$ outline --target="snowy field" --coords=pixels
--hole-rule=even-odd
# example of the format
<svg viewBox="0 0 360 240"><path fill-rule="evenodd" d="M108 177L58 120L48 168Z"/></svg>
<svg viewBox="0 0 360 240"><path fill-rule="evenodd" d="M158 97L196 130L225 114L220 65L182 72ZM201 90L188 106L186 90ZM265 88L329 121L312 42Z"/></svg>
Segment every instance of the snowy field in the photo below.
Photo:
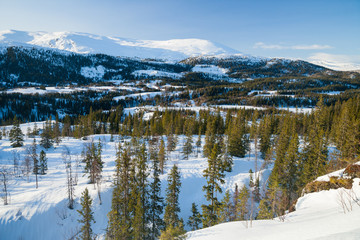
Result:
<svg viewBox="0 0 360 240"><path fill-rule="evenodd" d="M5 206L1 204L0 211L0 239L67 239L74 235L79 229L78 219L80 215L75 211L80 208L79 202L83 189L88 188L93 200L93 207L96 223L92 225L94 233L103 236L107 225L107 215L111 206L112 182L115 166L115 142L110 142L110 135L98 135L90 137L87 141L71 138L64 138L59 145L46 151L48 162L48 169L47 174L39 177L39 188L35 189L35 176L31 173L29 183L26 177L18 177L12 176L9 182L10 204ZM204 193L201 188L205 183L203 176L203 171L207 166L207 159L194 153L188 160L184 160L181 153L183 137L180 138L177 148L168 158L164 173L161 177L162 185L162 194L165 194L167 174L174 164L178 164L180 170L182 186L180 196L181 217L186 222L191 213L190 211L192 202L196 202L198 206L205 203ZM100 137L103 144L102 160L104 161L103 177L101 188L102 205L100 205L96 190L92 184L88 184L88 176L83 173L84 163L79 163L84 143L92 141L97 142ZM232 172L227 174L223 190L233 190L236 182L240 187L249 182L249 169L255 170L254 159L254 152L253 154L242 159L235 158ZM78 183L75 187L76 204L74 211L66 208L67 202L66 174L62 156L67 148L70 149L74 169L78 179ZM0 142L0 166L8 166L13 172L13 152L18 152L20 156L20 165L24 158L25 148L32 144L33 138L26 138L24 147L13 149L8 138L3 138ZM27 127L33 127L33 123L21 125L22 131L26 132ZM269 176L270 170L262 170L262 175L265 179ZM38 155L42 148L38 145ZM36 125L41 128L42 123ZM258 160L259 167L262 161ZM6 130L11 130L9 125ZM193 136L196 142L197 136ZM38 144L40 139L36 137ZM78 161L79 167L75 166Z"/></svg>
<svg viewBox="0 0 360 240"><path fill-rule="evenodd" d="M317 240L353 240L360 239L360 227L359 223L360 215L360 208L359 201L360 193L359 178L355 179L351 191L344 188L307 194L299 199L296 205L296 211L286 215L283 222L278 219L270 220L254 220L250 228L250 221L240 221L220 224L212 227L188 233L188 240L216 240L220 239L233 240L239 239L256 240L262 239L271 240L289 240L287 239L298 240L310 239Z"/></svg>

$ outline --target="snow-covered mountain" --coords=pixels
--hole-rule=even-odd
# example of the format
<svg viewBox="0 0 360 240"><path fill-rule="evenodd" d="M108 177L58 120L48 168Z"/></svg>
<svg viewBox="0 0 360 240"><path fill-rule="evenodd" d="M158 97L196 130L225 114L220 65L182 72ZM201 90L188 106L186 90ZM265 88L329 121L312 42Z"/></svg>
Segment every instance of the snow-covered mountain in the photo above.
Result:
<svg viewBox="0 0 360 240"><path fill-rule="evenodd" d="M207 40L199 39L183 39L161 40L138 40L116 37L101 36L87 33L67 32L34 32L10 30L0 31L0 45L7 46L36 46L62 50L84 54L89 54L100 53L115 56L146 58L156 58L172 60L181 60L189 57L201 55L235 54L239 54L239 51L230 48Z"/></svg>

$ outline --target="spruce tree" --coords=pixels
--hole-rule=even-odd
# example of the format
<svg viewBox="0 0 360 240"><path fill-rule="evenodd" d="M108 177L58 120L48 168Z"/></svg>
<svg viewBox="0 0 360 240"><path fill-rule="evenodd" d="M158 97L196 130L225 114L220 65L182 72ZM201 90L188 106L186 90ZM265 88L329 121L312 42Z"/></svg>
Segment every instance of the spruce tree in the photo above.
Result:
<svg viewBox="0 0 360 240"><path fill-rule="evenodd" d="M39 162L37 152L37 147L36 140L34 137L33 143L30 148L30 152L31 158L33 161L33 173L35 174L36 180L36 188L38 188L38 182L39 166Z"/></svg>
<svg viewBox="0 0 360 240"><path fill-rule="evenodd" d="M82 206L81 210L77 210L81 217L82 218L77 221L82 225L80 231L80 239L85 240L91 240L93 239L93 235L91 225L92 222L96 223L95 222L92 210L91 211L92 200L89 194L87 187L82 194L81 201L81 206Z"/></svg>
<svg viewBox="0 0 360 240"><path fill-rule="evenodd" d="M41 138L40 145L46 149L48 149L52 147L54 142L53 137L53 133L51 123L51 119L46 121L41 134Z"/></svg>
<svg viewBox="0 0 360 240"><path fill-rule="evenodd" d="M40 174L42 175L46 174L47 166L47 159L46 154L44 150L41 150L39 158L39 162L40 164L39 168L40 170Z"/></svg>
<svg viewBox="0 0 360 240"><path fill-rule="evenodd" d="M9 133L9 137L11 144L12 147L14 148L23 146L24 139L23 141L23 139L24 135L21 130L20 128L18 119L17 119L15 115L13 122L14 124L13 126Z"/></svg>
<svg viewBox="0 0 360 240"><path fill-rule="evenodd" d="M168 186L166 190L165 209L164 217L165 227L165 231L162 231L160 239L168 239L164 236L169 236L173 238L177 237L178 235L184 232L182 220L179 217L180 209L179 202L180 186L181 188L180 174L176 163L171 170L168 177Z"/></svg>
<svg viewBox="0 0 360 240"><path fill-rule="evenodd" d="M230 192L228 191L226 191L224 196L221 202L218 215L219 215L218 219L218 223L222 223L231 221L232 213L232 208Z"/></svg>
<svg viewBox="0 0 360 240"><path fill-rule="evenodd" d="M160 144L159 148L158 159L160 166L161 173L163 173L164 168L165 164L166 155L165 150L165 144L163 139L161 138Z"/></svg>
<svg viewBox="0 0 360 240"><path fill-rule="evenodd" d="M230 124L230 130L228 130L229 146L229 152L231 156L242 157L240 158L245 157L246 154L249 149L249 140L247 134L246 127L246 123L244 115L240 110L236 118L233 118L231 123Z"/></svg>
<svg viewBox="0 0 360 240"><path fill-rule="evenodd" d="M274 214L272 211L269 201L266 199L262 199L259 204L259 210L258 212L257 219L261 220L262 219L272 219Z"/></svg>
<svg viewBox="0 0 360 240"><path fill-rule="evenodd" d="M150 154L150 156L152 163L152 169L153 171L152 176L153 180L150 185L150 200L149 208L150 234L149 239L153 240L157 239L164 227L164 222L162 217L161 216L163 212L163 197L161 197L161 184L160 177L159 179L160 173L159 162L156 154Z"/></svg>
<svg viewBox="0 0 360 240"><path fill-rule="evenodd" d="M184 157L184 159L188 159L190 154L193 152L193 138L192 133L193 125L192 127L193 122L189 120L186 123L185 128L186 140L183 147L182 153Z"/></svg>
<svg viewBox="0 0 360 240"><path fill-rule="evenodd" d="M115 186L113 191L112 200L112 204L110 212L108 214L108 218L107 239L129 239L131 236L131 213L129 210L130 193L131 177L130 179L132 162L128 152L130 151L127 149L121 150L119 145L119 150L117 151L115 180L114 184Z"/></svg>
<svg viewBox="0 0 360 240"><path fill-rule="evenodd" d="M134 182L134 189L130 190L135 194L132 195L136 200L135 204L133 225L133 229L134 239L147 239L149 231L147 225L149 218L149 204L148 183L147 179L149 174L147 168L147 164L148 156L145 144L143 144L140 149L137 155L136 160L136 170ZM129 208L131 209L131 205Z"/></svg>
<svg viewBox="0 0 360 240"><path fill-rule="evenodd" d="M90 144L85 145L82 155L83 155L83 160L82 160L85 164L85 172L90 174L89 175L90 183L94 183L101 178L101 174L103 166L103 163L101 157L102 147L100 139L97 145L93 142L89 143Z"/></svg>
<svg viewBox="0 0 360 240"><path fill-rule="evenodd" d="M222 193L222 190L220 184L223 184L225 175L221 165L219 145L216 143L213 148L211 154L208 158L208 167L204 171L204 176L207 180L206 186L203 186L203 191L205 191L205 197L207 201L210 201L209 205L202 205L203 213L203 226L206 227L211 226L217 223L218 215L217 217L217 212L220 206L220 203L217 197L217 193Z"/></svg>
<svg viewBox="0 0 360 240"><path fill-rule="evenodd" d="M248 189L245 185L240 189L237 201L237 211L238 213L237 220L247 220L247 215L249 211L249 206L248 201L249 203L250 194Z"/></svg>
<svg viewBox="0 0 360 240"><path fill-rule="evenodd" d="M201 226L201 215L198 211L197 206L195 203L192 203L191 212L192 213L190 217L189 218L187 223L189 227L190 227L192 231L199 229Z"/></svg>

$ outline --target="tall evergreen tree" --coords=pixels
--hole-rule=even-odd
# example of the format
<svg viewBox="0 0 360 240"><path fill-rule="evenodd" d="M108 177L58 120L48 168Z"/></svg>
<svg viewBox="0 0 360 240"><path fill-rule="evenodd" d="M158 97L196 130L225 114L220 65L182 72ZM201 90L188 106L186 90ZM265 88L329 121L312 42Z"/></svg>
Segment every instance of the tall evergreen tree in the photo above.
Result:
<svg viewBox="0 0 360 240"><path fill-rule="evenodd" d="M96 223L95 222L92 210L91 211L92 200L89 194L87 187L82 194L81 201L81 206L82 206L81 210L77 210L81 217L82 218L77 221L82 225L80 230L81 236L80 234L80 239L85 240L92 240L93 238L93 234L92 230L91 225L92 222Z"/></svg>
<svg viewBox="0 0 360 240"><path fill-rule="evenodd" d="M90 143L84 146L84 149L82 154L83 156L83 161L85 164L85 172L90 174L89 175L90 183L96 183L97 180L101 178L101 174L103 166L103 162L101 158L102 147L100 139L97 145L93 142Z"/></svg>
<svg viewBox="0 0 360 240"><path fill-rule="evenodd" d="M41 150L39 158L40 167L39 165L40 174L43 175L45 174L47 169L48 169L47 166L47 159L46 154L44 150Z"/></svg>
<svg viewBox="0 0 360 240"><path fill-rule="evenodd" d="M23 146L24 139L23 141L23 139L24 135L20 128L18 119L17 119L15 115L13 122L14 124L12 128L9 133L9 137L11 144L12 147L14 148Z"/></svg>
<svg viewBox="0 0 360 240"><path fill-rule="evenodd" d="M175 239L179 235L184 233L184 229L182 219L179 218L180 209L179 202L179 197L181 184L180 179L180 174L177 165L175 164L172 169L168 177L168 186L166 190L165 209L164 219L165 225L165 231L162 231L161 234L160 239Z"/></svg>
<svg viewBox="0 0 360 240"><path fill-rule="evenodd" d="M221 165L220 154L220 149L218 144L216 143L213 148L211 154L208 158L208 167L204 171L203 175L207 180L206 186L203 186L203 191L205 191L205 197L207 201L210 201L209 205L202 205L203 213L203 226L206 227L211 226L217 223L218 215L217 217L217 212L220 206L220 203L217 197L217 193L222 193L222 190L220 184L223 184L225 175L223 169Z"/></svg>
<svg viewBox="0 0 360 240"><path fill-rule="evenodd" d="M190 217L189 218L187 223L189 227L190 227L192 231L199 229L201 225L201 215L198 211L197 206L195 203L192 203L191 213L192 213Z"/></svg>
<svg viewBox="0 0 360 240"><path fill-rule="evenodd" d="M237 211L238 213L237 220L247 220L248 218L247 213L248 215L249 209L249 203L250 194L248 189L245 185L240 189L239 193L237 201L238 201L237 206Z"/></svg>
<svg viewBox="0 0 360 240"><path fill-rule="evenodd" d="M165 164L166 157L165 148L165 144L163 139L161 138L160 144L159 148L158 159L160 166L161 173L163 173L164 168Z"/></svg>
<svg viewBox="0 0 360 240"><path fill-rule="evenodd" d="M186 139L183 148L182 153L184 157L184 159L188 159L190 154L193 152L193 138L192 134L193 128L193 121L189 120L187 121L186 122L185 129Z"/></svg>
<svg viewBox="0 0 360 240"><path fill-rule="evenodd" d="M163 197L161 197L161 184L160 177L159 179L160 173L159 162L156 154L150 154L150 156L152 163L152 168L153 172L152 174L153 180L150 185L150 197L149 212L150 230L150 234L149 239L153 240L157 239L160 234L160 231L163 230L164 226L164 222L161 216L163 212Z"/></svg>
<svg viewBox="0 0 360 240"><path fill-rule="evenodd" d="M35 174L36 180L36 188L38 188L38 182L39 166L39 162L38 158L37 149L36 139L34 137L33 143L30 148L30 152L31 158L33 162L33 173Z"/></svg>
<svg viewBox="0 0 360 240"><path fill-rule="evenodd" d="M241 110L240 112L239 110L237 118L232 118L232 122L231 122L228 130L229 146L229 151L230 155L238 157L244 157L246 153L249 149L249 140L247 134L246 127L246 123L244 113L243 114Z"/></svg>
<svg viewBox="0 0 360 240"><path fill-rule="evenodd" d="M41 138L40 145L46 149L50 148L52 147L54 142L53 137L53 133L52 129L51 118L47 120L44 125L43 130L41 134Z"/></svg>
<svg viewBox="0 0 360 240"><path fill-rule="evenodd" d="M131 178L130 180L131 170L131 159L128 153L129 151L125 148L122 152L119 145L119 150L117 151L115 180L114 184L115 186L113 191L111 211L108 214L108 218L107 239L130 239L131 235L131 221L129 208L130 192Z"/></svg>

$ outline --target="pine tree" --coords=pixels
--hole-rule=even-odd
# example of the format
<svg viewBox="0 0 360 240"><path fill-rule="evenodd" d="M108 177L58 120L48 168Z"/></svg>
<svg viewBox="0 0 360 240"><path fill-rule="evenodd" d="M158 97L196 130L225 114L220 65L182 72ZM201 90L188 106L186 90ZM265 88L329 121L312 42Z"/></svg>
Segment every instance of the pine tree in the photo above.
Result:
<svg viewBox="0 0 360 240"><path fill-rule="evenodd" d="M188 120L186 123L185 127L186 131L185 130L186 136L186 140L183 147L182 154L184 155L184 159L188 159L190 154L193 152L193 142L192 129L193 131L192 121Z"/></svg>
<svg viewBox="0 0 360 240"><path fill-rule="evenodd" d="M164 226L164 222L161 216L163 212L163 199L161 196L161 182L159 177L160 175L159 163L156 154L151 154L150 157L152 161L153 179L153 180L150 185L150 200L149 209L150 231L149 229L150 233L149 239L153 240L157 239L160 234L160 231L163 230Z"/></svg>
<svg viewBox="0 0 360 240"><path fill-rule="evenodd" d="M80 230L81 236L80 234L80 239L85 240L89 240L93 239L93 235L91 225L92 222L96 223L95 222L92 210L91 211L92 200L89 194L87 187L82 194L81 201L81 206L82 206L81 210L77 210L81 217L82 218L77 221L82 225Z"/></svg>
<svg viewBox="0 0 360 240"><path fill-rule="evenodd" d="M40 170L40 174L42 175L46 174L47 166L47 159L46 154L44 150L43 149L40 153L39 160L40 164L39 168Z"/></svg>
<svg viewBox="0 0 360 240"><path fill-rule="evenodd" d="M221 165L220 156L220 152L219 145L216 143L213 148L211 154L208 159L208 168L204 170L204 176L207 180L207 185L203 186L203 191L205 191L205 197L207 201L211 201L209 205L202 205L203 213L203 226L206 227L211 226L217 223L217 212L220 206L220 202L217 198L217 193L222 193L222 190L219 184L223 184L225 175Z"/></svg>
<svg viewBox="0 0 360 240"><path fill-rule="evenodd" d="M158 156L158 160L160 164L160 168L162 175L163 173L163 172L165 164L166 155L165 154L165 144L163 139L161 139L160 144Z"/></svg>
<svg viewBox="0 0 360 240"><path fill-rule="evenodd" d="M56 118L53 131L53 137L54 141L58 146L61 141L61 134L59 120L58 115L56 115Z"/></svg>
<svg viewBox="0 0 360 240"><path fill-rule="evenodd" d="M240 158L245 157L246 152L249 150L249 141L246 130L246 123L244 115L240 110L237 117L232 119L232 121L230 125L230 130L228 130L229 146L229 152L231 156L242 157Z"/></svg>
<svg viewBox="0 0 360 240"><path fill-rule="evenodd" d="M134 180L135 185L131 191L134 193L133 195L136 200L134 212L134 217L132 226L133 228L134 239L144 239L148 237L149 230L147 226L149 216L148 211L149 213L149 205L148 198L149 200L148 187L148 183L147 179L149 175L147 169L147 159L148 157L145 144L143 144L140 149L137 155L135 179ZM130 209L134 207L129 206Z"/></svg>
<svg viewBox="0 0 360 240"><path fill-rule="evenodd" d="M261 155L262 158L265 159L268 157L266 156L269 151L269 150L271 147L271 140L272 128L271 119L270 115L266 115L260 123L260 128L261 130L259 136L260 134L259 148Z"/></svg>
<svg viewBox="0 0 360 240"><path fill-rule="evenodd" d="M201 215L198 211L197 206L195 203L192 203L192 206L191 211L192 215L189 218L187 223L191 229L193 231L199 229L201 225Z"/></svg>
<svg viewBox="0 0 360 240"><path fill-rule="evenodd" d="M35 174L36 180L36 188L38 188L38 182L39 166L39 162L37 152L37 147L36 140L34 137L33 143L30 148L30 152L31 158L33 161L33 173Z"/></svg>
<svg viewBox="0 0 360 240"><path fill-rule="evenodd" d="M270 204L267 199L262 199L259 204L259 213L258 211L257 219L261 220L262 219L272 219L274 214L272 211Z"/></svg>
<svg viewBox="0 0 360 240"><path fill-rule="evenodd" d="M198 138L196 142L197 154L201 153L200 152L201 146L201 127L199 127L199 131Z"/></svg>
<svg viewBox="0 0 360 240"><path fill-rule="evenodd" d="M131 177L130 179L131 171L131 159L128 153L128 149L121 150L119 145L119 150L117 151L115 180L114 184L115 186L113 191L111 211L108 214L108 218L107 239L129 239L131 236L131 221L129 207L130 193Z"/></svg>
<svg viewBox="0 0 360 240"><path fill-rule="evenodd" d="M23 142L24 142L23 138L24 134L22 132L20 128L18 119L17 119L15 115L13 122L14 124L9 134L9 138L11 142L11 146L14 148L23 146Z"/></svg>
<svg viewBox="0 0 360 240"><path fill-rule="evenodd" d="M249 206L248 202L249 202L250 195L249 191L245 185L240 189L237 201L237 210L238 214L237 219L240 220L247 220L247 215L249 211Z"/></svg>
<svg viewBox="0 0 360 240"><path fill-rule="evenodd" d="M97 180L101 178L101 174L103 166L103 161L102 163L101 157L102 147L100 139L97 145L96 146L94 142L88 143L90 144L85 145L85 149L84 149L82 154L83 156L83 161L85 164L85 172L90 174L89 175L90 183L94 183L95 184Z"/></svg>
<svg viewBox="0 0 360 240"><path fill-rule="evenodd" d="M218 223L222 223L231 221L232 210L232 206L230 200L230 192L228 191L226 191L224 196L221 202L218 215L219 215L218 219Z"/></svg>
<svg viewBox="0 0 360 240"><path fill-rule="evenodd" d="M53 139L53 135L51 123L51 119L46 121L41 134L41 138L40 145L46 149L51 148L53 145L54 140Z"/></svg>
<svg viewBox="0 0 360 240"><path fill-rule="evenodd" d="M182 222L179 217L180 210L179 201L179 197L181 184L180 179L180 174L176 163L171 170L167 180L168 180L168 186L166 190L165 209L164 219L166 230L161 234L168 234L169 232L178 234L179 230L183 232L183 226ZM172 235L172 237L176 237L178 235Z"/></svg>

